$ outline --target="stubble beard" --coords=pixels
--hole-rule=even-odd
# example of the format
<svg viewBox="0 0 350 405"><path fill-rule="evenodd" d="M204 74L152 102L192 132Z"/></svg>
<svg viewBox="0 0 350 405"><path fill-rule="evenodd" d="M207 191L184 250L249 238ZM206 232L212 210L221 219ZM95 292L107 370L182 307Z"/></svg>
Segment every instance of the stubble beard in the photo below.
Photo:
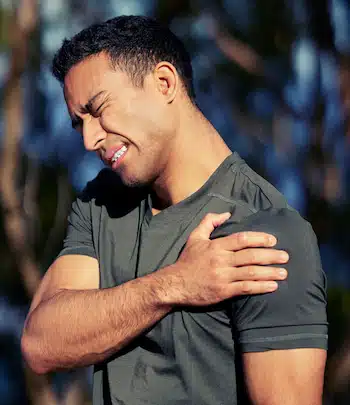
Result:
<svg viewBox="0 0 350 405"><path fill-rule="evenodd" d="M154 168L153 173L145 170L138 176L137 175L131 176L123 175L123 173L118 173L119 176L122 182L126 187L136 189L146 189L146 188L150 189L156 180L158 174Z"/></svg>

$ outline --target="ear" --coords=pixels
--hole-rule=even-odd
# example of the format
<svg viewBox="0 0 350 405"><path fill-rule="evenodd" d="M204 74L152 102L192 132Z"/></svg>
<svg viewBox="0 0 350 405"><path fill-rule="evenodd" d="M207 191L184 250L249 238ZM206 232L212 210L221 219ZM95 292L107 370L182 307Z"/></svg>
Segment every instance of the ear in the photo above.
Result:
<svg viewBox="0 0 350 405"><path fill-rule="evenodd" d="M157 64L154 70L154 75L158 91L166 98L167 103L171 103L175 98L178 91L180 82L178 74L176 68L171 64L167 62L161 62Z"/></svg>

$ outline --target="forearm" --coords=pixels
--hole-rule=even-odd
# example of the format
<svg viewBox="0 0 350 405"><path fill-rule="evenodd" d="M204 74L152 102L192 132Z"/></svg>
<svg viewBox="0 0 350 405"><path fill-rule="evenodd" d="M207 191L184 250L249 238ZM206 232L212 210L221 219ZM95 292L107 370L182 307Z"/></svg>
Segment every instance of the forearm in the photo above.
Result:
<svg viewBox="0 0 350 405"><path fill-rule="evenodd" d="M97 363L105 359L125 346L132 340L165 316L172 308L168 305L163 304L161 296L161 285L159 278L151 275L128 282L115 288L96 290L62 290L51 298L39 304L27 319L22 338L22 350L30 366L38 373L42 373L57 369L71 368L85 366Z"/></svg>

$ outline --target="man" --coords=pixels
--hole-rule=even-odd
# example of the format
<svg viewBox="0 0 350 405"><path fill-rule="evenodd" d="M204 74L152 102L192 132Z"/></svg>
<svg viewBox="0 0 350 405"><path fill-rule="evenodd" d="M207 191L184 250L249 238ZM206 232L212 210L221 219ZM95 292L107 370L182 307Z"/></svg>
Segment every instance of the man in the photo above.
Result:
<svg viewBox="0 0 350 405"><path fill-rule="evenodd" d="M319 259L315 237L308 223L289 207L278 191L251 170L237 154L230 151L220 136L195 105L190 58L178 38L153 20L144 17L124 16L87 28L62 45L53 62L53 73L63 84L65 97L73 126L82 134L86 150L96 151L110 168L103 171L89 185L73 205L63 250L47 272L33 301L22 338L22 349L29 364L38 373L94 364L94 404L156 405L181 404L236 404L242 374L237 369L236 358L242 357L244 378L253 404L321 404L327 333L325 306L325 282Z"/></svg>

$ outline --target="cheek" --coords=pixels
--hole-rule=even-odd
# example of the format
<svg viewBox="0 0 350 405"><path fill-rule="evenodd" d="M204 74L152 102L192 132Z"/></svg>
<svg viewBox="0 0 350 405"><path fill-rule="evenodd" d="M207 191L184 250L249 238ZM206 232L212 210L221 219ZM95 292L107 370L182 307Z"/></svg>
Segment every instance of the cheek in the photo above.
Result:
<svg viewBox="0 0 350 405"><path fill-rule="evenodd" d="M102 113L100 117L100 123L103 128L106 132L112 132L116 129L115 128L117 120L115 114L111 113L107 107Z"/></svg>
<svg viewBox="0 0 350 405"><path fill-rule="evenodd" d="M121 112L116 112L108 109L102 113L100 119L100 123L104 130L108 133L115 134L119 134L127 136L128 134L132 133L135 123L135 119L129 114Z"/></svg>
<svg viewBox="0 0 350 405"><path fill-rule="evenodd" d="M150 102L142 107L140 110L140 114L144 125L148 130L148 132L154 135L161 133L165 134L168 130L170 119L167 109L162 105Z"/></svg>
<svg viewBox="0 0 350 405"><path fill-rule="evenodd" d="M144 100L141 97L128 105L128 108L119 111L107 107L102 113L100 119L100 124L107 133L121 135L128 139L132 142L138 144L147 144L153 137L153 141L160 136L165 137L170 131L172 126L168 111L163 106L159 106L156 102Z"/></svg>

